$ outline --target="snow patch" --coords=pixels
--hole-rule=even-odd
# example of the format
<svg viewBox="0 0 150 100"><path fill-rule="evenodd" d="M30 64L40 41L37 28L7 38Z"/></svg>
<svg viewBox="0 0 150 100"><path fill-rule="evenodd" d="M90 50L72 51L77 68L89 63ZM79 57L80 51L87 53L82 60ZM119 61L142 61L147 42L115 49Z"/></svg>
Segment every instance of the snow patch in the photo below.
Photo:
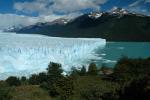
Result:
<svg viewBox="0 0 150 100"><path fill-rule="evenodd" d="M90 18L95 18L96 19L100 18L103 14L104 13L100 13L92 12L88 15Z"/></svg>

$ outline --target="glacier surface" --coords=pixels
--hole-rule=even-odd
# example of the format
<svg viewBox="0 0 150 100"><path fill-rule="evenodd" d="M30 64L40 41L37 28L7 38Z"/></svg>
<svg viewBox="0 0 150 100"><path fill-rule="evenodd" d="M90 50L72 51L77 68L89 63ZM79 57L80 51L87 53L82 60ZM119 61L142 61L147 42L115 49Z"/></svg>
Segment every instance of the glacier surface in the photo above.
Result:
<svg viewBox="0 0 150 100"><path fill-rule="evenodd" d="M105 39L95 38L67 38L55 37L51 37L40 35L33 35L9 33L2 33L1 31L0 36L0 79L4 79L11 75L19 76L24 75L26 76L35 73L43 71L45 71L50 61L51 62L56 62L62 64L62 68L66 71L70 70L72 66L76 67L80 67L81 65L85 65L92 60L101 59L94 51L98 48L104 48L106 43Z"/></svg>

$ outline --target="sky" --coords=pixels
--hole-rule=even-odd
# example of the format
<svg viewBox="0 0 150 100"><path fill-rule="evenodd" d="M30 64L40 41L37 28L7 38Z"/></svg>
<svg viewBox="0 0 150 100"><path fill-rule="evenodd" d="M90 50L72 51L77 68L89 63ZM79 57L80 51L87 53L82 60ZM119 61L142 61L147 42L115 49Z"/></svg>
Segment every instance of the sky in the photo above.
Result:
<svg viewBox="0 0 150 100"><path fill-rule="evenodd" d="M49 22L59 18L64 17L71 18L79 16L79 15L93 11L109 11L113 8L116 7L120 7L128 10L131 11L147 15L150 15L150 0L0 0L0 29L5 29L12 26L26 26L34 24L38 22Z"/></svg>

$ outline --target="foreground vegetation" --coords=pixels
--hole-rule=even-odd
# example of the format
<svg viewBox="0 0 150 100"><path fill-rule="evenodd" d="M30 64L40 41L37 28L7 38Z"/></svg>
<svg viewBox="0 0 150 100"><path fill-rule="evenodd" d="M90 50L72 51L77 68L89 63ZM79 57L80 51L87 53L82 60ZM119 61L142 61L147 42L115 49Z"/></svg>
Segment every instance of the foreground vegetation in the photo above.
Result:
<svg viewBox="0 0 150 100"><path fill-rule="evenodd" d="M71 73L67 75L66 76L62 75L63 70L61 69L61 65L56 63L50 63L48 67L46 72L31 75L29 78L24 77L18 78L14 76L9 76L6 80L2 81L0 81L0 100L149 100L150 96L150 58L144 59L139 58L137 59L131 59L126 57L122 57L117 63L113 69L108 67L104 65L102 65L100 69L97 69L97 66L93 63L92 62L89 66L87 71L84 66L79 70L74 68L73 67Z"/></svg>

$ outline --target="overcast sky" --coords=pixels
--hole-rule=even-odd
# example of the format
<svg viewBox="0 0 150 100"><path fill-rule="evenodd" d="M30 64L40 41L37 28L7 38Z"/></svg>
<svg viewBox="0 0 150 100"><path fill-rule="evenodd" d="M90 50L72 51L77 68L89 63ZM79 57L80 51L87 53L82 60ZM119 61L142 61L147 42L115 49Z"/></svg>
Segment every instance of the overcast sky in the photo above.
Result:
<svg viewBox="0 0 150 100"><path fill-rule="evenodd" d="M150 0L0 0L0 29L8 28L8 27L20 25L30 25L39 22L51 21L58 18L62 17L66 17L70 18L78 16L84 13L87 13L93 11L108 11L114 7L121 7L129 10L148 15L150 15Z"/></svg>

